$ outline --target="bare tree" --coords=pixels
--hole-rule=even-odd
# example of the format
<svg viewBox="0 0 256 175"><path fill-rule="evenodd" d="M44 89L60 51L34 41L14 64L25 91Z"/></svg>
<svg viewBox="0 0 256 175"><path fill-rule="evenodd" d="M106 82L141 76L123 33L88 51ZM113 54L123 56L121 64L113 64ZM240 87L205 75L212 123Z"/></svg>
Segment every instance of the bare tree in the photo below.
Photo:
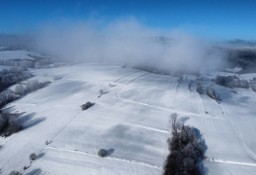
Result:
<svg viewBox="0 0 256 175"><path fill-rule="evenodd" d="M173 133L177 133L177 117L178 117L177 113L172 113L171 116L171 121L172 131Z"/></svg>
<svg viewBox="0 0 256 175"><path fill-rule="evenodd" d="M168 139L170 154L168 155L164 169L164 175L204 175L205 169L203 166L202 161L204 157L204 154L207 148L204 140L198 129L183 124L186 118L182 120L177 120L177 114L173 113L171 116L172 132L172 138Z"/></svg>

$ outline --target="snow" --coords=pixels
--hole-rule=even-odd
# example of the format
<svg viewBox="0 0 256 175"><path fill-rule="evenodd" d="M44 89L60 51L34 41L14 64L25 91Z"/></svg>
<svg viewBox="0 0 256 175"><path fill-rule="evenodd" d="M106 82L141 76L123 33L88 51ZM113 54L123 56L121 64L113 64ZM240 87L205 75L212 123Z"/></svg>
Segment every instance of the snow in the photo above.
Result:
<svg viewBox="0 0 256 175"><path fill-rule="evenodd" d="M165 160L169 154L167 140L171 135L170 114L176 112L179 117L189 117L187 124L197 127L202 133L208 147L205 163L209 175L224 174L239 175L243 174L254 175L256 170L256 142L254 138L256 118L255 112L256 93L248 89L235 89L236 93L231 89L216 85L212 85L223 101L219 103L205 95L199 95L196 91L196 77L189 76L179 83L177 77L155 74L139 70L119 67L119 66L88 63L76 65L53 68L33 70L36 79L49 79L53 82L48 86L30 94L8 105L15 112L21 112L26 129L7 138L0 138L0 168L4 175L15 169L25 173L36 172L42 172L46 174L58 174L62 175L69 174L102 174L107 175L119 174L158 175L162 174ZM32 163L31 167L24 171L23 167L29 165L29 154L34 153L43 155ZM95 102L94 106L84 111L79 107L88 101ZM106 158L101 158L97 154L100 149L107 149L109 154ZM108 91L99 98L99 90ZM191 81L193 82L191 92L188 87ZM202 82L204 87L210 83Z"/></svg>
<svg viewBox="0 0 256 175"><path fill-rule="evenodd" d="M241 77L242 78L249 81L249 80L253 80L253 78L256 78L256 73L253 73L249 74L242 74Z"/></svg>

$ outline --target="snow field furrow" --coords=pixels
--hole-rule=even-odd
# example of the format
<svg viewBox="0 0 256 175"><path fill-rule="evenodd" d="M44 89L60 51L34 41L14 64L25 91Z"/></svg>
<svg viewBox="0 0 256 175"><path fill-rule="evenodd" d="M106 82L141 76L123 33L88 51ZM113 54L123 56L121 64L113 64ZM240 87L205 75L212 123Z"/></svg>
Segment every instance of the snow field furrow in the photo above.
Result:
<svg viewBox="0 0 256 175"><path fill-rule="evenodd" d="M220 163L229 164L238 165L247 166L256 167L256 163L241 162L235 161L226 160L211 158L207 158L206 161Z"/></svg>
<svg viewBox="0 0 256 175"><path fill-rule="evenodd" d="M57 151L64 151L78 154L82 154L87 156L94 157L100 159L104 159L111 160L120 161L132 164L134 164L147 167L157 169L162 170L163 168L156 165L154 165L146 163L133 160L124 159L116 157L111 156L102 158L95 154L83 152L77 150L73 150L57 148L48 146L47 145L46 149L49 149Z"/></svg>

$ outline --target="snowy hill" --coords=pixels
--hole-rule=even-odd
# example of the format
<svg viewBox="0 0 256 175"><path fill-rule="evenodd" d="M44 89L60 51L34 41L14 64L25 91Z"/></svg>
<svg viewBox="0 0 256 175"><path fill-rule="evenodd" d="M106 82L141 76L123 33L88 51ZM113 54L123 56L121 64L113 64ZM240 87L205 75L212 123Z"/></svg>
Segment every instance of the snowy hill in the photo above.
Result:
<svg viewBox="0 0 256 175"><path fill-rule="evenodd" d="M256 93L250 89L235 88L233 89L215 84L209 80L217 75L223 75L227 73L215 72L204 75L201 79L193 75L183 75L182 81L178 76L159 75L140 70L111 65L90 63L72 65L52 68L36 69L31 69L35 79L42 81L51 81L49 85L31 93L5 106L13 113L21 113L20 120L24 126L23 130L8 137L0 137L0 168L2 174L7 174L14 170L27 174L50 174L54 175L85 174L97 174L112 175L119 174L158 175L162 174L165 161L169 153L167 140L171 137L170 114L177 113L179 117L188 117L187 124L197 127L203 134L208 148L204 162L209 175L248 175L254 175L256 171L256 142L254 138L256 119L256 111L254 105L256 101ZM204 89L211 86L220 98L220 103L205 94L199 94L196 87L199 82ZM89 101L96 104L84 112L81 108L81 105ZM97 152L101 149L106 149L108 155L104 158L99 157ZM30 164L29 157L33 153L38 154L37 159ZM254 74L243 74L242 79L252 79Z"/></svg>

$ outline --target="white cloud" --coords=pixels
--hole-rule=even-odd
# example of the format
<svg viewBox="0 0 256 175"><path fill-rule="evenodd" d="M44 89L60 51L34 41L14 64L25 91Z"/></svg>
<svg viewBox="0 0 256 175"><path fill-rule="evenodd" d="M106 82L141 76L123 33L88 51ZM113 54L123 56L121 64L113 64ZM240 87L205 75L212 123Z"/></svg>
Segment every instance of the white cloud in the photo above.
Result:
<svg viewBox="0 0 256 175"><path fill-rule="evenodd" d="M130 19L126 20L121 20L110 23L102 27L95 25L92 21L84 23L76 24L72 23L57 27L45 27L40 33L37 39L40 49L63 59L90 62L103 62L122 65L135 66L146 66L160 70L166 71L187 70L192 71L205 69L209 69L215 67L220 63L223 56L222 53L213 48L210 44L206 42L177 30L165 31L157 30L144 26L135 19Z"/></svg>

